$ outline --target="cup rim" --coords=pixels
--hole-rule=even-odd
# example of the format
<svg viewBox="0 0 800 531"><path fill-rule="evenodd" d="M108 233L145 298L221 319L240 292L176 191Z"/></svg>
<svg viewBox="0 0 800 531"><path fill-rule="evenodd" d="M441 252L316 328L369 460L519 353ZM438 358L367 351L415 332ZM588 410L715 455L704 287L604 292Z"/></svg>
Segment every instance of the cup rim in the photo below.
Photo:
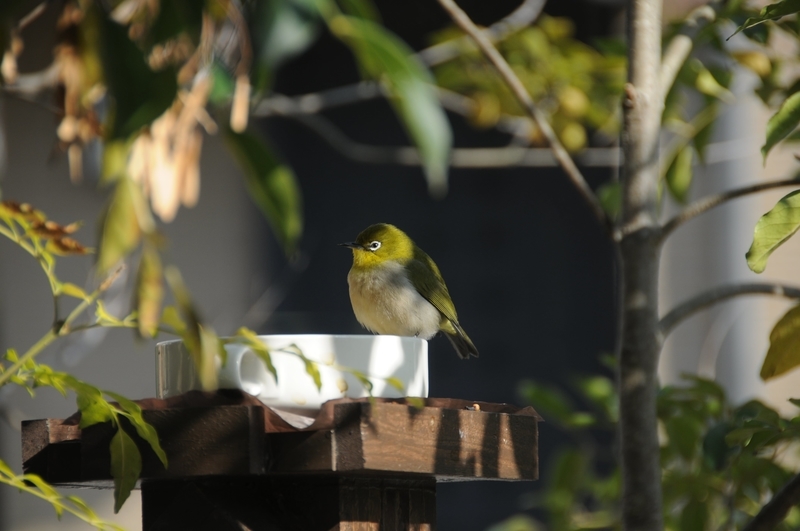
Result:
<svg viewBox="0 0 800 531"><path fill-rule="evenodd" d="M389 337L398 338L406 340L415 340L419 342L428 342L423 338L412 336L404 336L384 334L258 334L257 338L274 338L278 339L290 337L298 337L319 338L324 337L336 339L349 339L353 340L366 339L373 339L377 337ZM182 343L183 339L173 339L155 343L158 346L165 346L176 343ZM232 336L224 336L220 339L227 339Z"/></svg>

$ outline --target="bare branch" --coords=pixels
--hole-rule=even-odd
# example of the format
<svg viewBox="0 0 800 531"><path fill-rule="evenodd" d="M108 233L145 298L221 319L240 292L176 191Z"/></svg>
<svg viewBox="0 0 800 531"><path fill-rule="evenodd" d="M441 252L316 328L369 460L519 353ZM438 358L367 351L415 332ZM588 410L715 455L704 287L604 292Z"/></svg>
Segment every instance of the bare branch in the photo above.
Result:
<svg viewBox="0 0 800 531"><path fill-rule="evenodd" d="M761 509L751 521L744 527L742 531L769 531L773 529L785 519L788 513L793 506L800 504L800 473L792 479L765 505Z"/></svg>
<svg viewBox="0 0 800 531"><path fill-rule="evenodd" d="M45 10L49 0L45 0L32 9L28 14L21 18L17 25L17 30L22 30L39 17Z"/></svg>
<svg viewBox="0 0 800 531"><path fill-rule="evenodd" d="M498 42L534 22L540 14L545 3L545 0L524 0L512 13L482 31L486 38L493 42ZM455 58L462 52L465 45L471 42L467 35L459 38L447 41L430 47L419 52L416 56L429 66L433 66Z"/></svg>
<svg viewBox="0 0 800 531"><path fill-rule="evenodd" d="M716 11L709 5L702 5L695 9L688 15L680 32L673 37L663 54L659 78L661 90L661 100L663 101L674 83L676 77L692 50L695 36L705 23L713 21L716 17Z"/></svg>
<svg viewBox="0 0 800 531"><path fill-rule="evenodd" d="M778 284L762 283L746 283L720 286L709 290L694 297L674 308L659 320L659 329L663 337L667 336L678 324L691 315L712 305L740 295L770 295L793 299L800 299L800 288Z"/></svg>
<svg viewBox="0 0 800 531"><path fill-rule="evenodd" d="M35 96L44 91L55 87L58 81L60 72L58 65L54 62L43 70L36 72L25 74L19 74L13 84L7 84L0 86L3 92L18 95Z"/></svg>
<svg viewBox="0 0 800 531"><path fill-rule="evenodd" d="M604 228L610 231L611 223L601 204L570 156L553 131L546 118L534 103L521 81L484 33L480 31L464 11L460 9L453 0L437 0L461 29L465 31L495 68L527 113L534 121L546 138L558 163L566 173Z"/></svg>
<svg viewBox="0 0 800 531"><path fill-rule="evenodd" d="M704 198L690 204L686 207L678 214L664 224L661 234L662 241L673 231L682 224L702 214L715 207L733 199L758 192L775 188L790 186L800 186L800 177L796 177L791 179L780 180L761 183L728 191L712 196Z"/></svg>
<svg viewBox="0 0 800 531"><path fill-rule="evenodd" d="M304 125L316 133L330 146L349 159L364 163L377 164L393 164L405 166L421 166L421 159L416 148L404 146L375 146L354 141L328 120L319 115L291 111L291 99L286 97L285 105L275 102L271 110L283 109L289 111L285 114L275 114L289 117ZM506 147L490 148L456 148L451 151L450 166L456 168L552 167L557 167L558 163L549 148L532 148L511 145ZM580 152L579 159L583 165L591 167L607 167L617 165L620 154L618 148L589 148Z"/></svg>

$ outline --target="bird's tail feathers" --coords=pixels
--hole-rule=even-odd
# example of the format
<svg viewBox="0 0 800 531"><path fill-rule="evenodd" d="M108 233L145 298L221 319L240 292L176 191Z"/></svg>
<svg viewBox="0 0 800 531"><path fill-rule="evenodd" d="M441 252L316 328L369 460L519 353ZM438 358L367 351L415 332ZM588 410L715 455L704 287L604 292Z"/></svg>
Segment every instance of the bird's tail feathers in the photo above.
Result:
<svg viewBox="0 0 800 531"><path fill-rule="evenodd" d="M467 359L471 357L479 357L479 354L476 347L463 329L457 322L449 321L452 326L453 331L447 330L443 331L452 344L457 353L461 359Z"/></svg>

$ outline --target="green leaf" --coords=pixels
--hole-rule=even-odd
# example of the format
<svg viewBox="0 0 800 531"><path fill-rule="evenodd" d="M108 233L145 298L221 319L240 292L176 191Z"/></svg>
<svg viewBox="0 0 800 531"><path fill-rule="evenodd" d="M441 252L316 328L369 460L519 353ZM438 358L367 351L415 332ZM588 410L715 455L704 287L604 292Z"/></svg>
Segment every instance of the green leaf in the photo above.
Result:
<svg viewBox="0 0 800 531"><path fill-rule="evenodd" d="M529 403L533 406L546 418L566 425L574 412L574 407L564 393L555 387L551 386L547 386L530 381L524 381L520 383L519 393L525 401Z"/></svg>
<svg viewBox="0 0 800 531"><path fill-rule="evenodd" d="M390 377L386 379L386 383L400 392L404 392L405 388L405 387L400 379L395 377Z"/></svg>
<svg viewBox="0 0 800 531"><path fill-rule="evenodd" d="M183 33L189 36L195 45L199 44L202 22L203 10L205 3L194 0L172 0L168 2L160 2L158 6L158 15L146 35L148 42L151 46L155 44L162 43Z"/></svg>
<svg viewBox="0 0 800 531"><path fill-rule="evenodd" d="M762 155L765 163L769 151L779 142L795 130L800 122L800 91L788 97L782 104L778 111L768 120L767 127L766 141L761 150Z"/></svg>
<svg viewBox="0 0 800 531"><path fill-rule="evenodd" d="M733 430L734 426L731 422L723 421L713 427L708 431L703 439L702 446L704 460L711 469L718 471L723 469L733 451L729 444L726 441L727 435Z"/></svg>
<svg viewBox="0 0 800 531"><path fill-rule="evenodd" d="M668 169L665 177L668 190L673 197L680 203L685 204L688 198L688 194L692 181L693 150L688 144L679 152L673 160Z"/></svg>
<svg viewBox="0 0 800 531"><path fill-rule="evenodd" d="M767 213L760 218L755 227L753 241L746 255L748 267L758 274L764 271L769 256L780 246L796 233L800 225L800 189L785 196Z"/></svg>
<svg viewBox="0 0 800 531"><path fill-rule="evenodd" d="M81 418L79 426L82 429L95 424L114 420L114 412L111 406L103 396L101 390L93 386L80 381L70 376L64 376L64 383L76 393L76 399L77 405L81 413Z"/></svg>
<svg viewBox="0 0 800 531"><path fill-rule="evenodd" d="M377 23L381 22L380 14L371 0L339 0L339 3L343 11L347 14L359 18L372 21Z"/></svg>
<svg viewBox="0 0 800 531"><path fill-rule="evenodd" d="M689 460L694 456L700 445L700 439L702 432L702 426L700 422L695 419L688 416L675 416L666 420L664 424L669 438L669 446L674 447L684 459Z"/></svg>
<svg viewBox="0 0 800 531"><path fill-rule="evenodd" d="M209 94L209 102L215 105L221 106L230 103L234 94L235 84L233 77L216 58L210 68L210 75L212 82L212 87Z"/></svg>
<svg viewBox="0 0 800 531"><path fill-rule="evenodd" d="M718 99L731 105L735 100L733 93L720 83L710 70L704 66L702 62L697 58L693 58L687 62L681 72L681 80L692 86L701 93Z"/></svg>
<svg viewBox="0 0 800 531"><path fill-rule="evenodd" d="M129 178L121 178L117 182L114 192L101 222L102 229L98 254L97 265L99 274L105 273L137 247L141 240L143 227L147 229L151 228L152 219L148 218L149 212L140 187Z"/></svg>
<svg viewBox="0 0 800 531"><path fill-rule="evenodd" d="M267 2L253 2L244 6L251 8L247 15L255 55L251 80L252 85L256 91L263 91L269 88L275 71L281 64L303 52L314 42L320 31L320 19L311 2L300 0L271 0Z"/></svg>
<svg viewBox="0 0 800 531"><path fill-rule="evenodd" d="M736 30L728 39L735 35L743 30L750 28L763 23L769 20L776 20L780 18L800 11L800 0L782 0L782 1L767 5L760 12L758 16L750 17L740 26Z"/></svg>
<svg viewBox="0 0 800 531"><path fill-rule="evenodd" d="M800 304L790 309L776 324L770 334L770 346L759 374L764 381L781 375L800 365Z"/></svg>
<svg viewBox="0 0 800 531"><path fill-rule="evenodd" d="M600 186L597 191L598 198L604 211L612 218L616 218L621 210L622 196L621 185L619 181L611 181Z"/></svg>
<svg viewBox="0 0 800 531"><path fill-rule="evenodd" d="M150 245L144 245L136 280L134 304L138 314L138 332L143 337L154 337L158 331L159 321L164 294L163 269L158 251Z"/></svg>
<svg viewBox="0 0 800 531"><path fill-rule="evenodd" d="M143 417L141 407L130 399L116 393L109 391L104 391L105 394L117 401L136 430L140 437L149 443L154 452L166 469L168 465L167 457L160 443L156 430L151 424L147 423Z"/></svg>
<svg viewBox="0 0 800 531"><path fill-rule="evenodd" d="M114 479L114 512L118 513L120 509L129 496L140 475L142 467L141 455L134 441L120 426L110 443L111 467L111 474Z"/></svg>
<svg viewBox="0 0 800 531"><path fill-rule="evenodd" d="M378 24L370 21L347 16L336 16L329 23L332 32L350 46L361 68L366 75L385 84L391 94L396 113L419 151L427 179L429 191L434 197L441 197L447 193L447 172L452 141L452 132L446 115L439 102L434 88L435 83L430 73L419 60L413 56L413 51L397 37Z"/></svg>
<svg viewBox="0 0 800 531"><path fill-rule="evenodd" d="M171 106L177 93L176 71L170 66L156 73L148 66L144 53L128 36L128 29L114 21L98 8L90 10L84 24L98 23L100 30L100 53L107 87L113 99L110 125L107 129L107 138L112 139L126 138L152 122Z"/></svg>
<svg viewBox="0 0 800 531"><path fill-rule="evenodd" d="M679 528L682 531L705 531L709 516L708 509L708 504L702 501L695 499L690 499L681 512Z"/></svg>
<svg viewBox="0 0 800 531"><path fill-rule="evenodd" d="M303 228L302 204L300 188L293 173L289 167L279 162L265 142L250 130L238 134L226 128L225 133L226 143L244 172L247 186L251 196L270 222L274 232L283 246L286 253L291 254L295 249Z"/></svg>

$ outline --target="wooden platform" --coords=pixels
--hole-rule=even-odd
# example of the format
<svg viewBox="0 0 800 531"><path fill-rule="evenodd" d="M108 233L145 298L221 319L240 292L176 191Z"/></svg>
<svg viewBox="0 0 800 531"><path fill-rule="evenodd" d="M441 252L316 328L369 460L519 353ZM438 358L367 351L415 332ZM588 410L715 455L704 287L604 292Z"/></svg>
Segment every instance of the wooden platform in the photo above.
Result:
<svg viewBox="0 0 800 531"><path fill-rule="evenodd" d="M144 529L149 531L179 525L194 529L248 529L324 531L332 529L346 530L435 529L435 483L441 481L494 480L533 480L538 478L538 416L532 408L444 399L426 399L424 407L415 407L396 400L337 400L326 403L310 427L298 431L254 398L236 392L222 391L215 394L194 392L167 400L142 400L144 418L155 427L170 464L165 470L148 445L130 429L143 455L142 488ZM65 486L111 488L109 445L113 433L109 423L78 429L78 418L32 420L23 423L23 466L25 473L35 473L52 483ZM312 517L299 507L308 506L314 498L313 521L298 522ZM189 514L198 521L191 525L186 522ZM266 503L278 499L280 507Z"/></svg>

